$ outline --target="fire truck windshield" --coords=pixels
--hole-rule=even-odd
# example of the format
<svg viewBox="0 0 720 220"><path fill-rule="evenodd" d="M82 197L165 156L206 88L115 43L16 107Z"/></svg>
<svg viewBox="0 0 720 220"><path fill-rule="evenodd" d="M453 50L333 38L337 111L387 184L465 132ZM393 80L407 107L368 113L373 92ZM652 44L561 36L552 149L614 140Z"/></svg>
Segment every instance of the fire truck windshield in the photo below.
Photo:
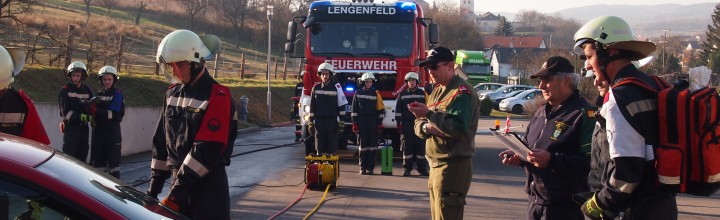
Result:
<svg viewBox="0 0 720 220"><path fill-rule="evenodd" d="M412 50L413 38L413 28L412 23L370 23L348 22L316 22L315 27L319 31L313 31L310 39L311 49L312 53L317 54L341 55L359 57L373 56L392 57L405 57L409 56Z"/></svg>

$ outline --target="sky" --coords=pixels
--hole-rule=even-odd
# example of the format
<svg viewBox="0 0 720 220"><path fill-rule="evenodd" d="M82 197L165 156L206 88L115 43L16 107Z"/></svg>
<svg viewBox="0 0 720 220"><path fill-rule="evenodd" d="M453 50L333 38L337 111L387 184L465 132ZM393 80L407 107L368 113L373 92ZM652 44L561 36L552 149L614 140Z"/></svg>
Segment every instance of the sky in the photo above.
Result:
<svg viewBox="0 0 720 220"><path fill-rule="evenodd" d="M700 3L715 2L711 0L629 0L615 0L593 1L563 0L490 0L475 0L475 11L487 12L491 12L495 13L500 12L505 12L516 13L523 9L533 9L543 13L553 13L565 9L598 4L617 5L647 5L674 4L687 5ZM452 1L450 0L434 0L437 1ZM431 0L427 2L433 2Z"/></svg>

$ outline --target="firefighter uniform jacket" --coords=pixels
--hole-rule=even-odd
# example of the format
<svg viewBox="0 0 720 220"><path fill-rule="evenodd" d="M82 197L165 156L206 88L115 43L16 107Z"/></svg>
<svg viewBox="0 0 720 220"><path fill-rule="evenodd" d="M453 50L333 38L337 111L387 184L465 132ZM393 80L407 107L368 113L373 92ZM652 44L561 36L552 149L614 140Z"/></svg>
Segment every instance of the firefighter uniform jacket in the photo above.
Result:
<svg viewBox="0 0 720 220"><path fill-rule="evenodd" d="M548 167L542 169L522 161L527 173L526 192L534 199L534 203L540 205L548 205L552 203L565 204L575 204L571 195L588 191L587 177L589 170L592 130L595 123L594 116L594 109L579 95L579 91L575 90L573 94L557 106L545 104L540 107L531 120L526 131L525 141L531 149L540 149L548 151L551 155ZM576 210L580 215L580 208Z"/></svg>
<svg viewBox="0 0 720 220"><path fill-rule="evenodd" d="M22 137L37 141L44 144L49 145L50 141L38 114L31 100L22 90L18 91L11 87L0 91L0 132Z"/></svg>
<svg viewBox="0 0 720 220"><path fill-rule="evenodd" d="M124 97L121 91L113 87L109 89L104 89L96 94L96 108L94 118L96 127L115 127L119 128L121 122L123 118L125 112Z"/></svg>
<svg viewBox="0 0 720 220"><path fill-rule="evenodd" d="M406 130L409 131L406 135L412 134L413 127L412 126L414 122L415 118L414 114L408 110L407 105L414 102L425 103L428 97L426 92L418 88L413 91L409 90L411 89L404 90L398 94L395 114L395 118L397 123L403 125L403 133L404 135Z"/></svg>
<svg viewBox="0 0 720 220"><path fill-rule="evenodd" d="M658 145L658 113L656 104L657 100L657 94L633 84L627 84L610 89L597 117L598 125L594 131L593 144L593 154L597 154L596 158L603 158L602 152L609 153L609 161L592 161L600 164L593 165L603 171L602 182L602 187L596 196L598 205L612 215L625 211L625 219L677 219L678 212L674 193L659 192L654 185L657 180L657 172L654 166L654 159L653 146ZM613 85L631 76L644 81L649 85L659 87L649 76L636 69L633 65L628 65L617 73Z"/></svg>
<svg viewBox="0 0 720 220"><path fill-rule="evenodd" d="M335 118L339 116L345 115L345 106L338 106L338 91L336 87L335 88L336 82L330 81L326 83L319 83L312 87L309 119L311 122L315 120L316 117L329 118Z"/></svg>
<svg viewBox="0 0 720 220"><path fill-rule="evenodd" d="M353 123L358 123L358 116L377 116L378 122L382 121L385 115L385 111L383 101L378 91L373 88L368 89L362 88L357 90L354 96L352 104L352 112L351 114Z"/></svg>
<svg viewBox="0 0 720 220"><path fill-rule="evenodd" d="M190 191L190 200L200 203L201 198L194 197L193 193L203 191L215 191L211 203L193 205L209 207L198 211L191 206L193 215L203 215L214 216L218 215L222 218L229 214L224 208L229 204L223 204L229 197L227 185L227 180L224 167L230 164L230 158L236 136L237 121L236 112L229 89L219 84L205 71L194 84L174 84L167 90L161 115L153 140L153 157L151 163L151 182L149 194L156 196L162 189L162 184L169 175L169 170L177 170L177 176L172 189L184 189ZM195 188L197 184L200 188Z"/></svg>
<svg viewBox="0 0 720 220"><path fill-rule="evenodd" d="M83 84L79 87L78 87L71 83L67 83L61 90L59 94L59 98L60 114L66 124L66 126L71 125L88 124L81 121L81 114L89 114L86 107L87 102L92 98L93 98L93 94L91 90L87 85Z"/></svg>

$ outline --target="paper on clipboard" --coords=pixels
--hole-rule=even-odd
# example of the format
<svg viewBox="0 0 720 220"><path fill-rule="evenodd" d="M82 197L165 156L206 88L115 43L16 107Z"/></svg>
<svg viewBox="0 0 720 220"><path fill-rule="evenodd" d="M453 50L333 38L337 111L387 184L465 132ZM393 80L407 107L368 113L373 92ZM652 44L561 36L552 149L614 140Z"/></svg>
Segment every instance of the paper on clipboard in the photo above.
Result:
<svg viewBox="0 0 720 220"><path fill-rule="evenodd" d="M512 151L517 155L519 155L521 160L526 161L527 154L531 151L528 147L520 138L515 132L510 132L506 133L504 132L500 132L497 130L491 128L491 133L503 143L508 149Z"/></svg>

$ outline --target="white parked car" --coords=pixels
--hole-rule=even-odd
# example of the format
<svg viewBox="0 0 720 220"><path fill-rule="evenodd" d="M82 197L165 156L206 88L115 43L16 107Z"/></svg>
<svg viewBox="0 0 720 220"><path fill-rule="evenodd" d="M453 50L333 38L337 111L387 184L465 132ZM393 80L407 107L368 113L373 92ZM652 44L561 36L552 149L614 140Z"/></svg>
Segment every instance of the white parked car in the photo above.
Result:
<svg viewBox="0 0 720 220"><path fill-rule="evenodd" d="M499 105L499 111L510 112L516 114L520 114L524 112L531 104L536 104L535 98L542 96L542 91L539 89L530 89L532 90L527 90L520 93L512 97L502 100Z"/></svg>
<svg viewBox="0 0 720 220"><path fill-rule="evenodd" d="M534 89L534 87L533 86L525 85L505 85L495 90L486 92L479 94L479 99L483 99L488 98L492 99L505 96L509 93L513 91L522 90Z"/></svg>
<svg viewBox="0 0 720 220"><path fill-rule="evenodd" d="M505 84L497 83L479 83L474 87L478 95L479 95L485 92L492 91L493 91L503 86L505 86Z"/></svg>

